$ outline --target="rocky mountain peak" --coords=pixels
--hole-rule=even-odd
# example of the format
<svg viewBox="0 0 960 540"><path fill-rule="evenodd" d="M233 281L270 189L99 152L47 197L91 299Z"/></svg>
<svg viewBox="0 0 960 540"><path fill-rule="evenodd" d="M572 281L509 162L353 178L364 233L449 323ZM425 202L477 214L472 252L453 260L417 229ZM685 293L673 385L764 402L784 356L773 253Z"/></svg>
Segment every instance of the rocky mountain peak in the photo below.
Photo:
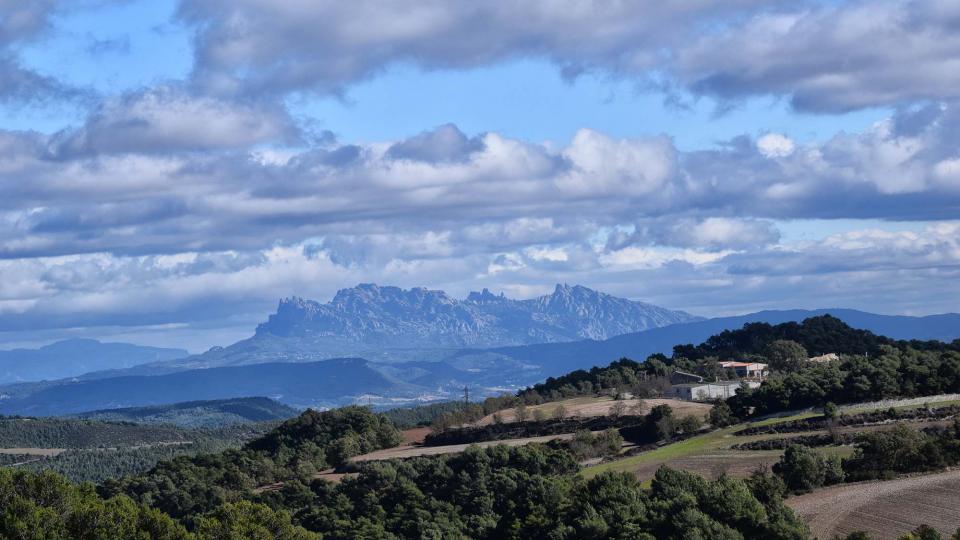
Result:
<svg viewBox="0 0 960 540"><path fill-rule="evenodd" d="M625 333L697 319L687 314L615 297L578 285L557 284L552 294L529 300L513 300L485 289L480 292L471 292L465 300L454 299L443 291L417 287L409 289L367 283L338 291L329 303L321 303L297 297L282 300L276 313L257 328L257 334L320 340L334 340L343 351L344 342L366 347L488 347L548 342L571 341L585 338L602 339Z"/></svg>
<svg viewBox="0 0 960 540"><path fill-rule="evenodd" d="M498 295L493 294L489 289L483 288L481 292L471 291L465 301L475 303L489 303L509 301L502 292Z"/></svg>

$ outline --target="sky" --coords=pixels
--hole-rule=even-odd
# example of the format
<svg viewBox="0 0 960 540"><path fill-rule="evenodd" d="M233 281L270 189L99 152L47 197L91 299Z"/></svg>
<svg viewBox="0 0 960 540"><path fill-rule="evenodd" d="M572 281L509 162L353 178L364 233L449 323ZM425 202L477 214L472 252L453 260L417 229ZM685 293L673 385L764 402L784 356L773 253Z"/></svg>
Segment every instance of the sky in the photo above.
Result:
<svg viewBox="0 0 960 540"><path fill-rule="evenodd" d="M574 0L389 2L385 0L0 0L0 348L30 346L72 336L180 347L197 352L246 337L289 295L327 301L338 289L364 282L443 289L457 298L484 287L521 299L549 293L557 282L580 285L709 317L772 309L847 307L882 313L920 315L958 311L960 293L960 3L953 1L802 1L707 0L612 2Z"/></svg>

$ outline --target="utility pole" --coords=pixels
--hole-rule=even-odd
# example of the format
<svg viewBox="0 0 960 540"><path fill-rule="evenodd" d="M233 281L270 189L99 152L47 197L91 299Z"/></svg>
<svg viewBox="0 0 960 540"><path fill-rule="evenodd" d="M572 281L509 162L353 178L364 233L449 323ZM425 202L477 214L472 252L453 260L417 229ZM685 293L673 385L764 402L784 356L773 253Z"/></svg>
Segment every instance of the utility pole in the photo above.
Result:
<svg viewBox="0 0 960 540"><path fill-rule="evenodd" d="M465 386L463 390L464 392L464 410L466 410L469 406L470 401L469 394L469 390L468 386Z"/></svg>

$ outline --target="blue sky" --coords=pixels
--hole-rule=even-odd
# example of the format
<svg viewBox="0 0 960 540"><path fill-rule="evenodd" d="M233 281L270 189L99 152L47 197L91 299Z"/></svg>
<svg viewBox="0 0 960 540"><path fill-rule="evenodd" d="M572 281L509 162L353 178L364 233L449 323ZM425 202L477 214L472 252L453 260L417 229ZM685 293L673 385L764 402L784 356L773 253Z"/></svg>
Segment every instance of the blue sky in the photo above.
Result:
<svg viewBox="0 0 960 540"><path fill-rule="evenodd" d="M459 297L484 286L523 298L548 292L556 282L575 283L708 316L775 308L851 307L886 313L927 314L955 310L960 297L960 135L957 131L959 74L951 66L960 51L960 10L948 2L639 2L600 8L578 1L488 2L478 11L458 2L426 2L404 8L373 0L350 3L249 0L0 2L0 235L0 348L80 335L201 349L248 335L284 295L327 299L339 288L363 282L442 288Z"/></svg>

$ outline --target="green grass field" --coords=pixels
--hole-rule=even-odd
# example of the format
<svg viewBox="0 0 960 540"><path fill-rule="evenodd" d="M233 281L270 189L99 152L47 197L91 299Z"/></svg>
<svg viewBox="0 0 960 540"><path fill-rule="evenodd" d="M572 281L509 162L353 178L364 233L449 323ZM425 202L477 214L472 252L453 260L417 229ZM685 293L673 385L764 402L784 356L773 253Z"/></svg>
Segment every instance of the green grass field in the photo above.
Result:
<svg viewBox="0 0 960 540"><path fill-rule="evenodd" d="M765 434L749 436L735 436L735 432L748 427L764 426L820 416L818 412L803 412L797 414L738 424L667 445L633 456L586 468L580 473L585 477L590 478L607 471L628 472L636 474L641 480L648 481L661 464L708 474L714 469L730 468L735 471L730 474L744 473L762 465L776 462L783 452L779 450L734 450L729 447L735 444L783 437L783 434ZM845 457L852 453L852 447L823 447L824 452ZM819 433L823 431L790 433L791 436Z"/></svg>

